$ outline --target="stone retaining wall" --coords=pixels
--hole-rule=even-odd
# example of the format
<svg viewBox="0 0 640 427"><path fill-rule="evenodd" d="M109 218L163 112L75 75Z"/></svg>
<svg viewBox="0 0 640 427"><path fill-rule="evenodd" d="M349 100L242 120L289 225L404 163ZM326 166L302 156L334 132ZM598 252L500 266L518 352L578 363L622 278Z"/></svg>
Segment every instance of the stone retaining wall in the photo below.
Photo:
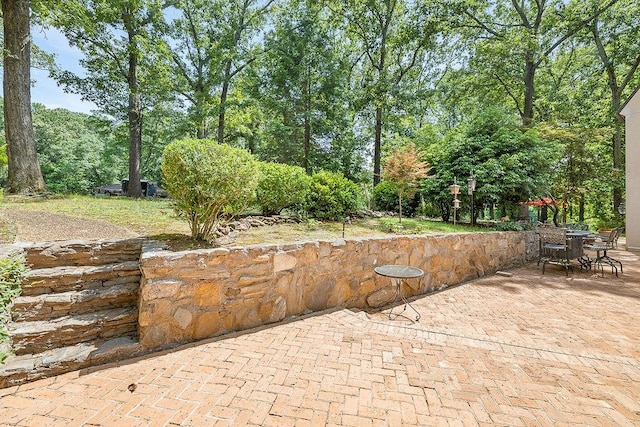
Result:
<svg viewBox="0 0 640 427"><path fill-rule="evenodd" d="M142 277L139 305L139 338L143 348L153 349L201 339L279 321L285 318L336 307L365 308L383 306L393 298L391 280L374 274L374 267L386 264L408 264L425 270L423 278L410 280L404 290L405 295L424 294L530 261L538 255L535 234L531 232L476 233L352 239L202 250L176 253L167 251L144 251L141 260Z"/></svg>

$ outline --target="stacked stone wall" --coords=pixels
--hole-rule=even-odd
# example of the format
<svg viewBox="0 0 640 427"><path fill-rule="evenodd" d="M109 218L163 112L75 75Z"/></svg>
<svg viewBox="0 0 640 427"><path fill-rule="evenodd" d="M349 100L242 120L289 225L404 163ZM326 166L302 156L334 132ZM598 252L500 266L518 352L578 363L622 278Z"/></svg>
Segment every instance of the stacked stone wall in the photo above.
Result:
<svg viewBox="0 0 640 427"><path fill-rule="evenodd" d="M142 347L153 349L211 337L279 321L285 318L337 307L344 307L364 309L388 304L393 295L391 279L375 275L374 267L387 264L406 264L420 268L426 273L422 278L409 280L403 290L406 296L424 294L534 260L537 255L536 234L529 232L495 232L483 233L409 236L306 242L287 244L201 250L177 253L166 251L145 251L141 259L142 276L139 305L139 336Z"/></svg>

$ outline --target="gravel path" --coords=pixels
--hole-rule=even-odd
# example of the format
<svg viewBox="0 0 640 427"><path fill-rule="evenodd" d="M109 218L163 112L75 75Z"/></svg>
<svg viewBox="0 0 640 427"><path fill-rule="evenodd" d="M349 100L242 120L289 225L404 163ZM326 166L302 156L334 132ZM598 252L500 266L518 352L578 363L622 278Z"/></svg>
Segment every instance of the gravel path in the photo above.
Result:
<svg viewBox="0 0 640 427"><path fill-rule="evenodd" d="M61 214L21 210L13 208L5 208L0 213L4 217L14 223L17 231L14 242L35 242L80 239L115 239L137 237L138 234L124 227L105 222L71 217Z"/></svg>

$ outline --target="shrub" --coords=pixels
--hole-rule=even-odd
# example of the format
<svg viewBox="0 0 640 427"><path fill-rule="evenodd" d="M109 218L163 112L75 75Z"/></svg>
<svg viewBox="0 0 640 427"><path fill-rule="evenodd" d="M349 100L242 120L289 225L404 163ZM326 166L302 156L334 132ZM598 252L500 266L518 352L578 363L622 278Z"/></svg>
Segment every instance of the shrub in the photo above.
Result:
<svg viewBox="0 0 640 427"><path fill-rule="evenodd" d="M496 224L495 228L499 231L522 231L529 230L533 229L533 225L529 223L518 223L511 221L506 222L501 222Z"/></svg>
<svg viewBox="0 0 640 427"><path fill-rule="evenodd" d="M373 195L374 205L376 210L392 212L399 212L398 205L398 201L399 199L397 186L390 181L382 180L375 188L374 186ZM408 216L413 216L420 202L419 194L418 197L406 198L402 198L402 212Z"/></svg>
<svg viewBox="0 0 640 427"><path fill-rule="evenodd" d="M265 162L259 162L260 177L256 192L256 196L257 202L265 215L279 214L285 208L301 204L305 201L310 189L311 183L311 178L305 172L303 168L279 163Z"/></svg>
<svg viewBox="0 0 640 427"><path fill-rule="evenodd" d="M307 211L310 216L320 219L329 219L336 220L341 219L357 209L359 205L359 189L358 185L346 178L340 173L334 173L323 171L313 174L311 189L307 202Z"/></svg>
<svg viewBox="0 0 640 427"><path fill-rule="evenodd" d="M173 200L178 213L185 216L190 225L192 237L197 240L207 240L218 225L220 215L224 213L235 215L245 208L252 200L257 184L257 163L251 154L244 150L204 139L186 139L173 142L164 149L161 168L164 178L164 185Z"/></svg>
<svg viewBox="0 0 640 427"><path fill-rule="evenodd" d="M0 259L0 363L8 356L3 352L4 344L7 340L8 336L5 326L9 318L9 308L14 298L20 294L21 290L21 284L28 269L25 260L23 256L14 254Z"/></svg>

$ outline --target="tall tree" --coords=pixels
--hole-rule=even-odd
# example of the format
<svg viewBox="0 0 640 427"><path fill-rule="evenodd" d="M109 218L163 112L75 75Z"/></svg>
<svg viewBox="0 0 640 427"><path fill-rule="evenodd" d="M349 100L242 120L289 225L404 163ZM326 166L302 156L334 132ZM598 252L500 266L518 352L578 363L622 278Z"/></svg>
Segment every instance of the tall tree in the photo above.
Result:
<svg viewBox="0 0 640 427"><path fill-rule="evenodd" d="M363 79L371 96L368 100L374 111L374 139L373 180L375 186L381 180L381 157L385 118L393 106L392 94L417 64L422 62L422 56L426 50L433 46L437 34L441 31L443 19L442 10L438 10L431 2L415 4L404 0L350 0L340 3L336 8L343 16L349 33L357 42L364 62Z"/></svg>
<svg viewBox="0 0 640 427"><path fill-rule="evenodd" d="M184 0L177 3L177 16L167 20L165 39L165 48L169 51L175 80L175 90L189 105L189 114L196 127L196 133L199 138L207 138L211 130L211 116L217 116L216 137L219 143L225 142L226 115L233 82L262 52L260 39L264 24L269 15L275 0L260 1L256 0Z"/></svg>
<svg viewBox="0 0 640 427"><path fill-rule="evenodd" d="M615 117L623 103L625 94L630 95L632 89L640 83L640 79L636 73L640 64L640 6L637 1L629 0L623 0L597 17L588 27L601 64L605 71L610 98L609 103L610 108L608 116L609 124L613 125L615 132L612 138L613 170L621 175L624 168L622 147L623 135L623 125ZM614 215L619 216L617 207L622 203L622 186L614 186L613 197Z"/></svg>
<svg viewBox="0 0 640 427"><path fill-rule="evenodd" d="M158 22L156 34L165 41L160 47L169 53L163 58L171 69L173 90L176 94L178 100L183 100L186 107L187 115L194 128L193 131L198 138L209 138L211 116L214 115L216 104L215 89L220 80L221 51L220 46L223 30L219 24L227 13L227 5L218 1L196 0L184 0L177 4L176 16L165 16L165 21Z"/></svg>
<svg viewBox="0 0 640 427"><path fill-rule="evenodd" d="M352 123L348 120L351 115L348 98L349 53L344 51L339 42L342 33L331 27L327 9L312 1L292 1L276 19L273 30L267 35L265 43L267 51L257 70L255 94L264 110L268 111L264 131L264 142L258 153L264 159L298 165L310 173L321 168L343 171L347 175L351 175L353 171L330 165L329 156L338 161L345 159L334 149L339 145L350 145Z"/></svg>
<svg viewBox="0 0 640 427"><path fill-rule="evenodd" d="M476 111L475 115L466 117L465 122L448 132L443 142L431 145L426 151L426 159L433 168L431 178L423 182L423 188L429 197L439 203L444 221L448 220L451 201L449 186L454 183L454 179L468 176L472 169L477 182L474 202L476 206L499 204L506 211L516 206L518 202L549 193L562 151L556 142L540 138L535 129L529 129L525 132L517 126L517 117L501 109L491 107Z"/></svg>
<svg viewBox="0 0 640 427"><path fill-rule="evenodd" d="M592 9L593 0L577 0L570 2L559 0L542 1L538 0L483 0L479 2L469 1L464 16L467 21L458 23L461 27L475 29L469 35L475 45L473 55L480 69L497 81L512 101L520 115L523 126L530 126L534 120L536 92L536 73L545 62L550 59L560 46L588 25L602 13L620 0L595 0L596 6Z"/></svg>
<svg viewBox="0 0 640 427"><path fill-rule="evenodd" d="M8 165L7 192L12 194L25 193L39 193L46 189L38 161L33 134L30 87L31 83L30 69L31 65L30 4L30 0L1 0L4 30L3 73L4 105L4 124L7 147Z"/></svg>
<svg viewBox="0 0 640 427"><path fill-rule="evenodd" d="M125 119L128 124L129 162L129 175L128 196L139 198L142 194L140 179L140 158L142 138L143 116L145 97L149 104L160 91L153 90L153 86L163 82L162 73L153 66L157 63L152 56L150 32L151 24L160 19L164 11L173 1L149 0L71 0L57 6L52 5L53 23L66 35L70 44L81 50L86 55L81 62L88 74L84 77L77 76L67 71L57 75L58 79L71 90L94 102L104 112L117 118Z"/></svg>
<svg viewBox="0 0 640 427"><path fill-rule="evenodd" d="M259 24L264 21L264 17L270 10L275 0L241 0L238 4L233 3L231 19L231 28L233 36L225 43L224 68L220 93L220 105L218 115L218 133L217 138L219 143L223 143L225 134L225 115L227 108L227 101L232 80L235 77L257 58L260 52L259 45L254 42L255 32Z"/></svg>

